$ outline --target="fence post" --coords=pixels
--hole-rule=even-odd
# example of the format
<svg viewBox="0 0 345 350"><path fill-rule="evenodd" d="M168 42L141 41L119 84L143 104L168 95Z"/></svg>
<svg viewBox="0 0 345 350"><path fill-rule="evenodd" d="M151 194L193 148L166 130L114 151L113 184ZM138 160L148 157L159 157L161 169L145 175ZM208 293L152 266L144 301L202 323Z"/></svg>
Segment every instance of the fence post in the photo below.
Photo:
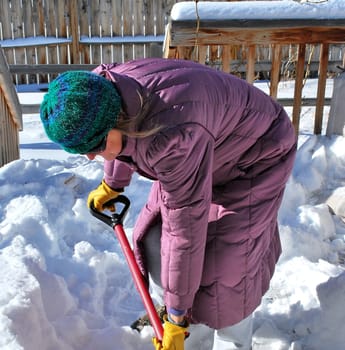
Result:
<svg viewBox="0 0 345 350"><path fill-rule="evenodd" d="M292 119L295 129L297 136L299 132L299 124L301 108L302 98L303 81L304 75L304 68L305 58L306 44L298 44L298 56L296 68L296 75L294 93L294 97L293 110Z"/></svg>
<svg viewBox="0 0 345 350"><path fill-rule="evenodd" d="M250 44L252 45L249 45L248 50L247 64L246 81L251 84L252 84L255 78L255 61L256 47L254 44Z"/></svg>
<svg viewBox="0 0 345 350"><path fill-rule="evenodd" d="M327 136L336 135L344 135L345 117L344 110L345 112L345 71L334 79L333 91L330 110L326 133Z"/></svg>
<svg viewBox="0 0 345 350"><path fill-rule="evenodd" d="M71 28L72 46L72 58L70 63L75 64L79 63L80 59L79 54L80 50L79 49L79 34L78 27L79 23L78 12L78 1L76 0L71 0L70 3L70 24Z"/></svg>
<svg viewBox="0 0 345 350"><path fill-rule="evenodd" d="M320 58L319 69L319 76L318 81L317 98L315 115L314 134L321 134L324 104L325 91L327 75L328 60L329 48L329 44L324 42L321 46Z"/></svg>
<svg viewBox="0 0 345 350"><path fill-rule="evenodd" d="M270 89L270 96L275 99L277 99L278 91L278 86L280 78L280 69L282 52L281 47L279 44L274 44L272 47L272 61Z"/></svg>

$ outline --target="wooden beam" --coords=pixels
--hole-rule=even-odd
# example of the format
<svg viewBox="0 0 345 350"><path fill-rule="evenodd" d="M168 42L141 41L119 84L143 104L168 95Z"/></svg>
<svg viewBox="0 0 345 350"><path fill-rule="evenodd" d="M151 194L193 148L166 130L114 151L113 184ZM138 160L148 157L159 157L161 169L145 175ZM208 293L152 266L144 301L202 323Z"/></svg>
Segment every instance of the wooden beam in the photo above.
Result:
<svg viewBox="0 0 345 350"><path fill-rule="evenodd" d="M231 46L227 45L223 45L222 48L222 70L225 72L230 73L231 55Z"/></svg>
<svg viewBox="0 0 345 350"><path fill-rule="evenodd" d="M10 64L9 67L11 74L48 74L59 73L70 70L91 70L97 67L99 64ZM231 46L224 45L222 52L222 58L227 51L230 56L228 60L229 64L223 61L224 69L228 64L229 66L228 70L242 73L246 72L246 62L238 60L231 60ZM272 68L272 63L269 61L257 61L254 68L256 72L269 72ZM341 69L337 68L343 64L341 60L335 61L328 61L328 66L327 70L330 72L339 72ZM310 71L318 71L319 67L319 61L312 61L310 65L309 64ZM176 48L170 48L166 58L176 58ZM291 65L285 69L288 71L294 71L294 65ZM277 65L276 69L278 69L278 65L282 65L285 63L277 60ZM206 50L207 46L203 46L204 50Z"/></svg>
<svg viewBox="0 0 345 350"><path fill-rule="evenodd" d="M304 69L305 55L306 45L301 43L298 47L298 57L297 62L296 73L294 93L294 99L292 119L293 125L294 125L297 136L299 132L299 125L301 106L302 98L302 94L304 74Z"/></svg>
<svg viewBox="0 0 345 350"><path fill-rule="evenodd" d="M250 45L248 48L247 68L247 70L246 79L248 83L252 84L254 80L255 76L255 61L256 55L255 57L256 51L256 46L254 45Z"/></svg>
<svg viewBox="0 0 345 350"><path fill-rule="evenodd" d="M316 98L302 98L301 101L301 107L312 107L316 106L317 100ZM277 102L282 105L286 107L293 107L294 105L294 99L292 98L277 98ZM332 105L331 104L331 98L325 98L324 100L324 104L328 106Z"/></svg>
<svg viewBox="0 0 345 350"><path fill-rule="evenodd" d="M314 27L284 28L230 28L211 27L209 28L200 28L198 32L198 45L239 45L243 44L250 45L257 44L255 45L280 44L289 44L293 43L297 44L302 43L314 44L323 43L343 43L345 36L345 25L337 27ZM194 46L196 34L194 28L187 28L172 24L170 36L171 37L170 46Z"/></svg>
<svg viewBox="0 0 345 350"><path fill-rule="evenodd" d="M282 53L281 52L281 46L278 44L272 46L272 64L270 80L270 96L275 99L277 98L279 80L280 80L281 57Z"/></svg>
<svg viewBox="0 0 345 350"><path fill-rule="evenodd" d="M194 52L195 50L195 60L202 64L205 64L206 60L207 52L207 47L205 46L196 46Z"/></svg>
<svg viewBox="0 0 345 350"><path fill-rule="evenodd" d="M296 18L284 19L277 17L278 18L262 19L239 19L241 18L233 19L200 19L196 20L190 19L183 19L173 20L170 22L172 28L182 27L185 28L197 28L197 26L202 30L206 28L217 28L221 29L225 28L244 29L251 29L255 30L264 28L268 28L271 30L280 29L289 30L292 28L308 28L310 27L315 28L326 27L330 28L339 27L344 27L345 14L340 18Z"/></svg>
<svg viewBox="0 0 345 350"><path fill-rule="evenodd" d="M217 61L218 57L219 57L218 54L218 45L211 45L209 48L209 57L211 61Z"/></svg>
<svg viewBox="0 0 345 350"><path fill-rule="evenodd" d="M321 134L323 117L324 101L326 84L327 74L328 59L329 49L329 44L321 44L319 74L318 80L317 99L314 124L314 134Z"/></svg>
<svg viewBox="0 0 345 350"><path fill-rule="evenodd" d="M177 48L177 58L182 59L191 60L192 52L193 54L193 48L195 47L181 47L181 46Z"/></svg>
<svg viewBox="0 0 345 350"><path fill-rule="evenodd" d="M97 64L15 64L10 66L10 72L13 74L45 74L62 73L66 71L75 70L91 70L97 67Z"/></svg>
<svg viewBox="0 0 345 350"><path fill-rule="evenodd" d="M13 122L18 126L18 130L22 130L23 125L22 118L22 112L18 97L15 90L8 67L6 58L0 45L0 88L1 94L3 94L7 103L7 105L11 113L12 119L13 117Z"/></svg>

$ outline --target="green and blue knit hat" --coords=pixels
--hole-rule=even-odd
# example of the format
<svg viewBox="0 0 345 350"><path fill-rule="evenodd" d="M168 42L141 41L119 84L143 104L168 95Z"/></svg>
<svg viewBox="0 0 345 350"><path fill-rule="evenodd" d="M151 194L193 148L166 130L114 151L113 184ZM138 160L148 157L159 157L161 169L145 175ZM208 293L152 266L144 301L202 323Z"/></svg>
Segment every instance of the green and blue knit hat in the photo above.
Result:
<svg viewBox="0 0 345 350"><path fill-rule="evenodd" d="M44 97L43 101L40 107L40 115L45 131L50 139L54 142L59 144L63 149L70 153L81 154L86 154L100 143L110 130L116 127L118 117L121 107L121 99L114 85L102 76L86 71L71 71L62 74L49 84L48 92Z"/></svg>

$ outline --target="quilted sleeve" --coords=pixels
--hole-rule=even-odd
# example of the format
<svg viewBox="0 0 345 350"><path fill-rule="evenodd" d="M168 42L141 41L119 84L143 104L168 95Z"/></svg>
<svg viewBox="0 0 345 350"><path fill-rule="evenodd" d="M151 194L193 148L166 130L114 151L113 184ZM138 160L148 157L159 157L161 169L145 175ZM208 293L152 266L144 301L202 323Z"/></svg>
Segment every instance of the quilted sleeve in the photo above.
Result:
<svg viewBox="0 0 345 350"><path fill-rule="evenodd" d="M122 161L116 159L112 161L104 161L104 179L107 184L111 187L115 189L123 188L129 185L133 172L133 170L130 165Z"/></svg>
<svg viewBox="0 0 345 350"><path fill-rule="evenodd" d="M209 210L212 192L212 176L214 140L211 134L199 124L193 123L188 123L181 126L171 128L163 133L159 133L149 149L148 156L150 165L154 170L161 185L162 219L162 243L161 247L162 261L162 282L165 294L165 304L176 309L189 309L192 305L194 296L199 286L201 278L206 240Z"/></svg>

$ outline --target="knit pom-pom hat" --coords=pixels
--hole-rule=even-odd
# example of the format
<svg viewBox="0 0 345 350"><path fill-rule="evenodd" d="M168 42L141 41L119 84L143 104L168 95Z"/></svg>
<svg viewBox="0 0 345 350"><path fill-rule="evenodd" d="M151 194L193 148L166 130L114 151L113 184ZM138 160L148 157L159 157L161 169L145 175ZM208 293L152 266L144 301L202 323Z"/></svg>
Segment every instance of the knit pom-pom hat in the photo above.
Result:
<svg viewBox="0 0 345 350"><path fill-rule="evenodd" d="M114 85L109 81L103 77L87 71L71 71L62 74L49 84L48 92L44 97L43 101L40 107L40 116L45 130L48 136L53 142L57 143L65 150L70 153L86 154L100 143L110 130L116 127L117 121L121 106L121 99Z"/></svg>

